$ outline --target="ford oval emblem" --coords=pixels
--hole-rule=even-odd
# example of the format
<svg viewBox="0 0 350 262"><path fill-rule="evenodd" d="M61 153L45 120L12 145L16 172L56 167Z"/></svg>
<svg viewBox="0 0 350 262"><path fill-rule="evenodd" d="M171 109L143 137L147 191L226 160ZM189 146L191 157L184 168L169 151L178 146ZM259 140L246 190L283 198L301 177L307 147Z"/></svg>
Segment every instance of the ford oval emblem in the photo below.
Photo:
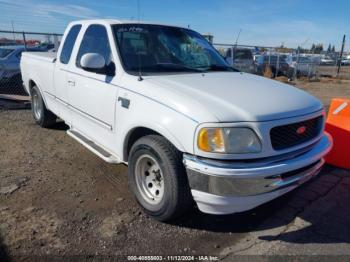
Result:
<svg viewBox="0 0 350 262"><path fill-rule="evenodd" d="M306 126L302 126L300 127L296 130L297 135L298 134L301 135L301 134L305 133L306 130Z"/></svg>

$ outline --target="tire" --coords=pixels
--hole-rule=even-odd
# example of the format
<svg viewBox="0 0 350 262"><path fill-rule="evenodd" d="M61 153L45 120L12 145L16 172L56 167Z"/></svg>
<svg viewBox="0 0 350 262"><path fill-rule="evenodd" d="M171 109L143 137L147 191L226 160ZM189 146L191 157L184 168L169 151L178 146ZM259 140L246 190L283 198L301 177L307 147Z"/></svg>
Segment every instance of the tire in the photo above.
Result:
<svg viewBox="0 0 350 262"><path fill-rule="evenodd" d="M44 102L40 92L37 86L34 86L31 91L31 104L32 112L35 122L42 127L47 127L51 126L56 123L57 116L47 109Z"/></svg>
<svg viewBox="0 0 350 262"><path fill-rule="evenodd" d="M182 162L182 153L177 150L170 142L163 137L158 135L148 135L137 140L132 147L128 159L129 165L128 172L130 189L134 194L137 201L148 215L159 221L166 221L173 220L181 215L193 206L193 200L191 195L185 168Z"/></svg>

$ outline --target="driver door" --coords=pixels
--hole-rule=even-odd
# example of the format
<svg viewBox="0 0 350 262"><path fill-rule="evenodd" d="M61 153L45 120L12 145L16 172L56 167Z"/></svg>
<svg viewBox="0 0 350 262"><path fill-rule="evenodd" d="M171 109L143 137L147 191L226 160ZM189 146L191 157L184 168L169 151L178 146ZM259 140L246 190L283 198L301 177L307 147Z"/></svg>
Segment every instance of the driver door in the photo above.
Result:
<svg viewBox="0 0 350 262"><path fill-rule="evenodd" d="M80 67L80 61L83 55L89 53L97 53L104 57L107 66L112 65L113 61L110 43L106 27L99 24L92 24L86 29L76 56L75 63L71 63L71 67L67 76L68 87L69 91L69 99L71 107L72 117L72 129L77 131L86 137L103 147L111 150L110 146L114 136L115 124L115 105L117 102L118 86L111 84L115 76L86 71Z"/></svg>

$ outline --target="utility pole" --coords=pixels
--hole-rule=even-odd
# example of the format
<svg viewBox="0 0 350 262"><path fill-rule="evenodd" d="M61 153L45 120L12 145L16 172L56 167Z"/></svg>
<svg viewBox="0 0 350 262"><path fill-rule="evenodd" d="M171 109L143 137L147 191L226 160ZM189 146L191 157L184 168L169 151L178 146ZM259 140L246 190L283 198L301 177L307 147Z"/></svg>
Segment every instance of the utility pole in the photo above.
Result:
<svg viewBox="0 0 350 262"><path fill-rule="evenodd" d="M27 50L26 39L25 34L23 31L22 33L24 45L25 50Z"/></svg>
<svg viewBox="0 0 350 262"><path fill-rule="evenodd" d="M14 25L13 20L11 20L12 30L13 34L13 38L14 42L16 42L15 37L14 29Z"/></svg>
<svg viewBox="0 0 350 262"><path fill-rule="evenodd" d="M238 42L242 29L240 29L235 42L235 46L237 47Z"/></svg>
<svg viewBox="0 0 350 262"><path fill-rule="evenodd" d="M346 35L344 34L343 38L341 51L340 54L338 61L337 76L338 78L339 76L341 66L341 62L344 50Z"/></svg>
<svg viewBox="0 0 350 262"><path fill-rule="evenodd" d="M231 47L231 54L232 66L233 64L234 56L233 52L234 54L234 51L237 47L238 42L242 29L240 29L238 34L236 38L235 45Z"/></svg>

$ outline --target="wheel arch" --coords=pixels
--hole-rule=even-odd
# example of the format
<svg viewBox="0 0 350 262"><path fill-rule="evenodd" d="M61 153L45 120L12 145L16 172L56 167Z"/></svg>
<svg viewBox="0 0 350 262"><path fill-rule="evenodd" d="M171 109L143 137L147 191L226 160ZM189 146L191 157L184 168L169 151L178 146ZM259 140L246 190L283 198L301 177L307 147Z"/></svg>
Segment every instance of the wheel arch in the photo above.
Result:
<svg viewBox="0 0 350 262"><path fill-rule="evenodd" d="M37 85L34 80L30 79L28 82L28 86L30 94L31 92L31 91L35 85L36 87Z"/></svg>
<svg viewBox="0 0 350 262"><path fill-rule="evenodd" d="M185 150L183 146L171 133L166 131L159 128L142 126L138 126L129 130L126 135L124 139L123 152L123 161L127 162L132 145L139 139L142 137L149 135L158 135L163 137L169 141L176 149L182 152L186 151Z"/></svg>
<svg viewBox="0 0 350 262"><path fill-rule="evenodd" d="M45 106L47 109L46 97L44 95L42 90L40 86L37 82L38 81L32 80L34 79L29 79L28 81L28 85L29 95L31 96L32 89L33 89L35 85L39 90L41 96Z"/></svg>

